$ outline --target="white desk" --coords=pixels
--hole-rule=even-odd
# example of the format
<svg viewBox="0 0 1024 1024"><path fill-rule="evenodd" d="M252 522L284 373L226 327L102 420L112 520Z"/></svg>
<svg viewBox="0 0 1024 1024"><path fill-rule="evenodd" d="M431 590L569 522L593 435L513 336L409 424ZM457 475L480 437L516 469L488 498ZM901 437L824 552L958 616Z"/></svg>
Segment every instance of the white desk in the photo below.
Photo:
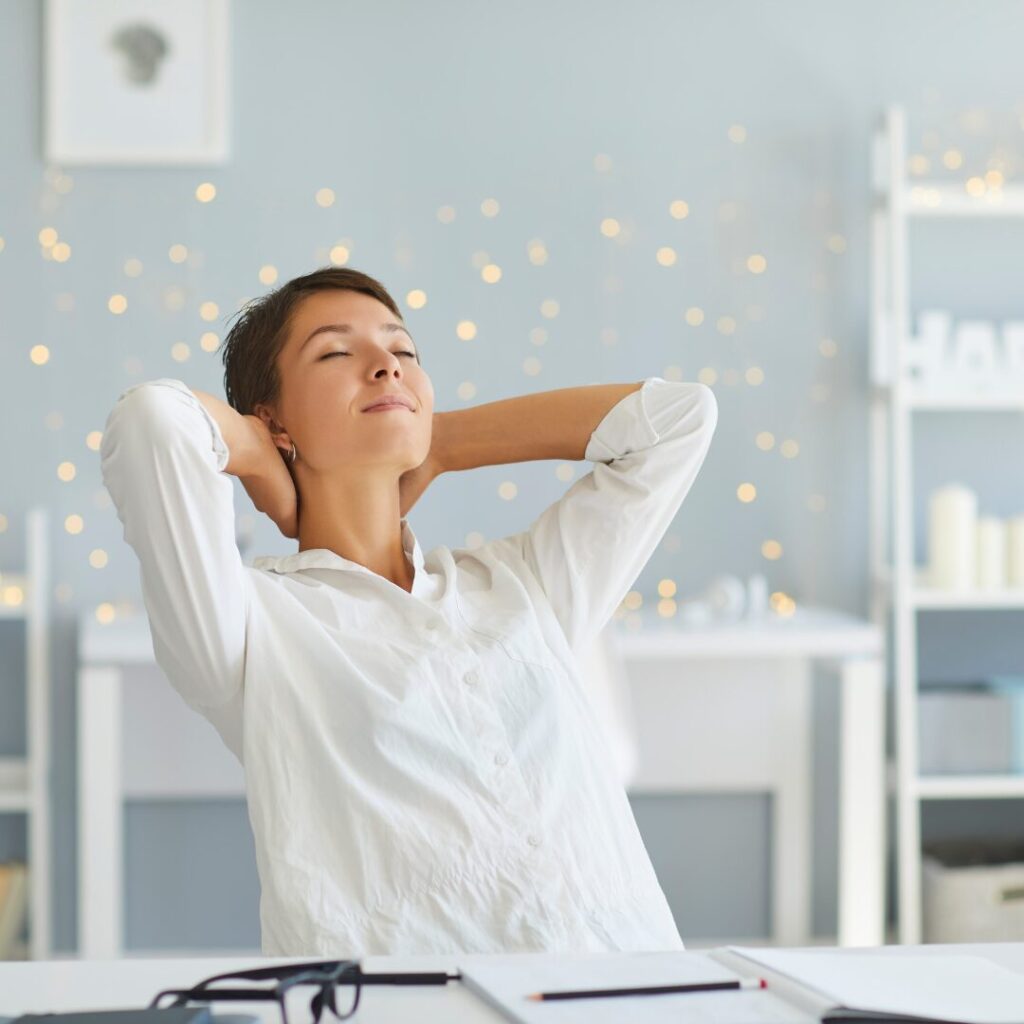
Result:
<svg viewBox="0 0 1024 1024"><path fill-rule="evenodd" d="M187 988L207 976L236 969L311 958L217 958L201 959L167 959L88 961L74 960L0 963L0 1016L85 1009L112 1009L144 1006L163 988ZM505 1019L456 981L443 986L405 987L380 986L364 989L357 1012L351 1019L356 1024L378 1024L411 1020L449 1024L497 1024ZM910 954L969 953L980 955L1024 975L1024 943L963 945L887 946L886 953L897 957ZM377 956L364 959L363 969L405 971L458 970L459 956ZM276 1004L218 1004L214 1012L249 1012L272 1024L280 1020ZM794 1010L793 1024L816 1020L812 1015ZM842 955L856 957L865 950L843 949ZM771 988L773 973L760 968L757 973L767 978ZM330 1024L332 1017L326 1013L320 1024ZM306 1020L295 1019L291 1024L307 1024Z"/></svg>
<svg viewBox="0 0 1024 1024"><path fill-rule="evenodd" d="M813 776L811 683L814 667L829 666L840 673L840 710L838 820L838 943L842 946L876 946L885 942L885 680L882 632L871 623L829 610L802 608L789 618L771 614L759 619L691 626L662 618L646 608L617 620L607 636L626 672L639 746L630 792L649 793L769 791L773 797L773 940L777 945L796 946L810 941L812 843L810 794Z"/></svg>

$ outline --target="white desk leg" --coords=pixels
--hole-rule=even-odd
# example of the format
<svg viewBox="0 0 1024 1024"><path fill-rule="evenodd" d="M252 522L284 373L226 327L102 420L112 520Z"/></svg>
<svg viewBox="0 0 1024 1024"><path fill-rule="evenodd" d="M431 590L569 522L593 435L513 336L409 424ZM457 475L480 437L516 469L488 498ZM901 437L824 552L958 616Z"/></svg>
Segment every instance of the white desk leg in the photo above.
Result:
<svg viewBox="0 0 1024 1024"><path fill-rule="evenodd" d="M872 946L885 944L885 689L883 662L879 658L845 659L839 666L841 682L840 709L841 726L839 764L839 864L838 945L843 946Z"/></svg>
<svg viewBox="0 0 1024 1024"><path fill-rule="evenodd" d="M781 781L773 796L773 833L772 840L773 886L772 936L775 943L784 946L800 946L809 943L811 932L812 873L811 785L812 773L811 738L811 663L804 658L785 661L786 670L780 682L781 721L785 723L785 732L773 737L780 761L778 777Z"/></svg>
<svg viewBox="0 0 1024 1024"><path fill-rule="evenodd" d="M113 959L122 956L122 883L123 861L121 793L121 671L113 667L82 667L78 673L78 956L84 959Z"/></svg>

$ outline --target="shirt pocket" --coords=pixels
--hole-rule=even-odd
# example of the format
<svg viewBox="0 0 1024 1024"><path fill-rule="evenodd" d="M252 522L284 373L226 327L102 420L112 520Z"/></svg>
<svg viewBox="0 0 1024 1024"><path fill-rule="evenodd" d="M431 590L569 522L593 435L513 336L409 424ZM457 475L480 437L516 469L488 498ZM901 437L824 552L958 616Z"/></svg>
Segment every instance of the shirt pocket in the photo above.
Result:
<svg viewBox="0 0 1024 1024"><path fill-rule="evenodd" d="M543 633L534 608L528 603L497 605L485 595L479 599L473 594L460 594L456 603L460 616L474 634L487 640L511 662L552 671L560 671L560 666Z"/></svg>

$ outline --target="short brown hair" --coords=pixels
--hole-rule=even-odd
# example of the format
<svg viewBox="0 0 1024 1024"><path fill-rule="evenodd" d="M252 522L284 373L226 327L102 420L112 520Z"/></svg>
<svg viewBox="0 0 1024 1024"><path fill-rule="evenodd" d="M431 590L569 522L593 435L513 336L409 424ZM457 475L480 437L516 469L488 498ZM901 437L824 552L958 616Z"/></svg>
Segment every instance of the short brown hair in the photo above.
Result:
<svg viewBox="0 0 1024 1024"><path fill-rule="evenodd" d="M369 295L382 303L403 323L403 318L393 298L380 282L366 274L352 268L324 267L304 276L292 279L274 291L247 302L237 314L238 319L228 332L223 343L224 389L228 403L242 415L253 414L257 404L274 404L278 397L280 384L276 360L286 340L291 319L301 300L315 292L333 289L354 291Z"/></svg>

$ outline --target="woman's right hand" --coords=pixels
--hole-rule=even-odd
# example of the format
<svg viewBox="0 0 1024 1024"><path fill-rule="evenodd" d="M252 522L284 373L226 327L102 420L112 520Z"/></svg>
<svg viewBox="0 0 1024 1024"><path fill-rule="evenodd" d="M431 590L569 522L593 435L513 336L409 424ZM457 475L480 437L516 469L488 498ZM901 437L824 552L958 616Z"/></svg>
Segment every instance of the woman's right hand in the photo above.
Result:
<svg viewBox="0 0 1024 1024"><path fill-rule="evenodd" d="M246 472L237 474L256 508L270 517L286 537L294 539L298 538L298 492L284 452L275 445L267 425L262 419L253 415L243 415L242 419L248 427L252 447L245 461Z"/></svg>

